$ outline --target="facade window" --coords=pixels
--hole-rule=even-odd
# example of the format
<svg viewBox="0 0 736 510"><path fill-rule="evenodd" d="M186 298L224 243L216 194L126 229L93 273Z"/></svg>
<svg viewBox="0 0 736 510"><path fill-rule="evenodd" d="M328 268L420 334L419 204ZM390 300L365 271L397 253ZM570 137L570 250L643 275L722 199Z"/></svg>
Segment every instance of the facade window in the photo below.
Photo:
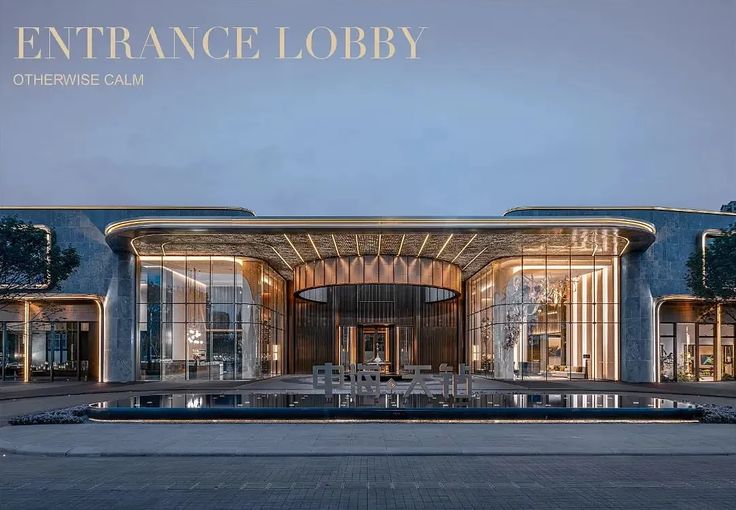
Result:
<svg viewBox="0 0 736 510"><path fill-rule="evenodd" d="M715 307L705 303L689 301L665 302L659 310L659 381L664 382L678 381L682 382L697 381L734 380L734 340L736 325L736 307L724 306L722 310L720 340L716 334Z"/></svg>
<svg viewBox="0 0 736 510"><path fill-rule="evenodd" d="M0 380L13 381L97 380L99 376L99 334L98 311L95 304L54 302L50 301L38 302L29 301L9 304L0 313Z"/></svg>
<svg viewBox="0 0 736 510"><path fill-rule="evenodd" d="M675 338L676 324L672 323L664 323L660 325L660 342L659 346L660 368L660 382L671 382L676 380L675 365Z"/></svg>
<svg viewBox="0 0 736 510"><path fill-rule="evenodd" d="M138 298L138 356L139 378L145 380L205 379L214 380L254 379L283 373L283 354L285 335L285 281L263 261L229 256L175 256L139 257Z"/></svg>
<svg viewBox="0 0 736 510"><path fill-rule="evenodd" d="M466 282L467 309L467 361L474 372L500 379L588 379L617 380L619 368L619 258L612 256L523 256L496 260Z"/></svg>

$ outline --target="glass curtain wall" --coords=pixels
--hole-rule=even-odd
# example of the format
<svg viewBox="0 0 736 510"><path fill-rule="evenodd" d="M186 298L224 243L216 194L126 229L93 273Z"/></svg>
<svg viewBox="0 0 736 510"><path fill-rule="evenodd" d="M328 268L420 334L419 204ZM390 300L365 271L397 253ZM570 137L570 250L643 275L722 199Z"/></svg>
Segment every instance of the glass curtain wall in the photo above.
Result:
<svg viewBox="0 0 736 510"><path fill-rule="evenodd" d="M139 258L138 314L138 349L139 377L144 380L206 379L212 380L254 379L282 373L285 326L285 281L263 261L227 256L164 256Z"/></svg>
<svg viewBox="0 0 736 510"><path fill-rule="evenodd" d="M618 380L619 338L619 259L612 256L521 256L494 261L466 282L467 310L467 344L468 362L474 372L500 379L589 379Z"/></svg>

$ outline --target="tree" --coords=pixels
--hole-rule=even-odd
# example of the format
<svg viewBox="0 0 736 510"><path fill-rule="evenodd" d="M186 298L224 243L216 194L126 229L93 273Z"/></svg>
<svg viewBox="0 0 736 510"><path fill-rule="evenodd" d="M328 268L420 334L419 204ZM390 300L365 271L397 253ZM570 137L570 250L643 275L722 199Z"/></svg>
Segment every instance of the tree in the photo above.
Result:
<svg viewBox="0 0 736 510"><path fill-rule="evenodd" d="M57 244L55 231L35 226L31 223L26 223L15 217L0 218L0 301L7 303L36 294L59 290L60 286L79 266L79 256L74 248L68 247L63 249Z"/></svg>
<svg viewBox="0 0 736 510"><path fill-rule="evenodd" d="M720 235L714 238L707 248L704 255L698 248L691 254L687 262L688 272L686 278L688 286L695 296L702 298L711 302L727 302L736 300L736 223L728 228Z"/></svg>
<svg viewBox="0 0 736 510"><path fill-rule="evenodd" d="M736 309L732 306L723 306L736 303L736 224L733 224L713 239L703 254L699 248L691 254L687 262L688 272L686 276L686 283L694 296L701 298L711 304L702 315L702 317L715 315L715 344L714 348L717 361L720 356L722 315L724 311L736 322ZM720 379L720 364L716 361L716 380Z"/></svg>

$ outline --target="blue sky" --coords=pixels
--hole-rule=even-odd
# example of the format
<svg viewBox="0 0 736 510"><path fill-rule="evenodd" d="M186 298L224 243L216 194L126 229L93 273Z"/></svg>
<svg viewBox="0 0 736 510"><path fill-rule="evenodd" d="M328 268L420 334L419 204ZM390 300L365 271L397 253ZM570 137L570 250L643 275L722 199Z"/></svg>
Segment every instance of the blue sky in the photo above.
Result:
<svg viewBox="0 0 736 510"><path fill-rule="evenodd" d="M252 208L259 214L495 215L517 205L660 205L716 209L736 194L736 1L699 0L377 1L277 1L149 2L0 0L0 189L2 204L232 205ZM263 28L262 46L273 46L270 27L288 24L297 35L316 25L429 26L420 43L420 60L362 61L239 61L113 62L17 61L15 25L125 25L131 27L163 26L257 25ZM42 88L12 86L12 74L26 72L145 73L144 87Z"/></svg>

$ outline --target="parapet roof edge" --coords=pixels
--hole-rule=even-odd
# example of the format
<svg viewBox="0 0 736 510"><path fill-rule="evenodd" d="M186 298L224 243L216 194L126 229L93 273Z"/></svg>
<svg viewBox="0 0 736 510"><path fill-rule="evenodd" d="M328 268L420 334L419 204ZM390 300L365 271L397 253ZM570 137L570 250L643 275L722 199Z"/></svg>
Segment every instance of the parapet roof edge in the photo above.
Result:
<svg viewBox="0 0 736 510"><path fill-rule="evenodd" d="M443 229L452 228L467 229L533 227L571 227L584 226L607 227L632 227L652 235L656 234L656 228L652 223L639 219L598 216L578 217L565 216L553 217L418 217L323 217L260 217L255 216L242 218L224 217L176 217L132 218L114 222L107 225L105 229L105 236L133 228L229 228L248 227L258 229L308 229L312 228L367 229L417 229L436 228Z"/></svg>
<svg viewBox="0 0 736 510"><path fill-rule="evenodd" d="M521 211L544 210L565 210L569 211L602 210L606 211L625 210L660 211L667 212L674 212L736 216L736 213L723 211L711 210L705 210L690 208L681 208L661 206L521 206L508 209L502 214L505 216L512 212Z"/></svg>
<svg viewBox="0 0 736 510"><path fill-rule="evenodd" d="M247 212L255 216L256 214L254 210L243 207L219 206L157 206L153 205L149 206L143 205L49 205L0 205L0 210L75 210L216 210L239 211Z"/></svg>

